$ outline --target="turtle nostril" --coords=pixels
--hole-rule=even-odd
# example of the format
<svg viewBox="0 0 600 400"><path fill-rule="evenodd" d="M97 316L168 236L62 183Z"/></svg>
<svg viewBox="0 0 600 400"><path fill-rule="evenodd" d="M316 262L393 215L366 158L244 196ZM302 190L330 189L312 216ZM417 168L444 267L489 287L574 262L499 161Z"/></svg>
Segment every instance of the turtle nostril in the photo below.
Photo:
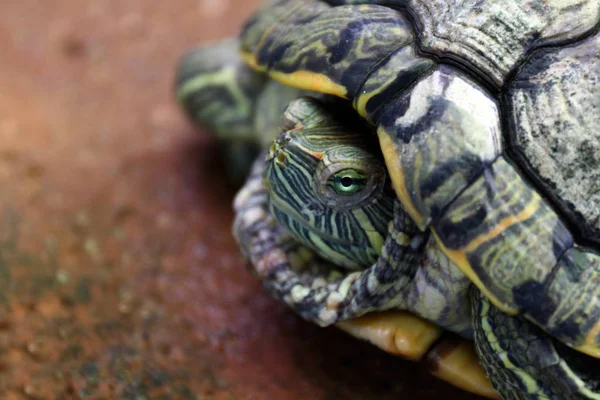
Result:
<svg viewBox="0 0 600 400"><path fill-rule="evenodd" d="M283 148L292 140L287 135L283 135L278 138L273 142L269 148L269 153L267 159L272 160L270 159L275 159L278 163L283 164L286 160L286 155L281 153L282 148Z"/></svg>
<svg viewBox="0 0 600 400"><path fill-rule="evenodd" d="M292 140L291 139L287 134L288 133L285 133L281 135L274 141L278 144L276 145L283 146L285 145Z"/></svg>

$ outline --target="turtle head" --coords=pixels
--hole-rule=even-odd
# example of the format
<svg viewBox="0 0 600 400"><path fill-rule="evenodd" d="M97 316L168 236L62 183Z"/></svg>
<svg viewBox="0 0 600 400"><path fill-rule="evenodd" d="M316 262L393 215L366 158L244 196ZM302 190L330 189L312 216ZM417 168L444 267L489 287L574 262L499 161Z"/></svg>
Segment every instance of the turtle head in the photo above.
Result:
<svg viewBox="0 0 600 400"><path fill-rule="evenodd" d="M285 113L283 121L283 133L275 140L268 153L265 181L269 194L269 204L272 215L300 241L317 252L321 256L337 265L351 269L359 269L371 265L379 255L392 217L394 196L390 190L386 171L376 143L368 133L355 133L337 121L315 100L303 98L291 103Z"/></svg>

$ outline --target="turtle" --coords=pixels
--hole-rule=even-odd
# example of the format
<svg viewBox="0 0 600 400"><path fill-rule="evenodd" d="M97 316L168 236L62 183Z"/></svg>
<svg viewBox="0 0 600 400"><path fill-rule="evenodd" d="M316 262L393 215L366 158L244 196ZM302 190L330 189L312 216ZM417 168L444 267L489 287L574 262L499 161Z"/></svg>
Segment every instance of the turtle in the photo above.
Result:
<svg viewBox="0 0 600 400"><path fill-rule="evenodd" d="M199 46L186 52L180 59L175 79L175 95L182 109L194 124L207 128L216 135L226 168L225 173L230 183L240 186L248 178L236 198L238 213L235 231L243 252L252 246L239 238L250 235L242 226L246 216L256 211L263 212L266 208L264 188L261 183L263 152L268 149L279 133L281 117L290 102L306 95L328 101L331 106L350 113L348 105L336 103L335 99L318 93L294 88L268 79L262 74L254 71L243 62L238 54L239 42L235 37ZM441 341L442 330L437 326L410 312L396 311L374 313L338 322L334 325L355 337L371 342L386 352L412 360L422 360L432 374L462 389L490 398L497 398L497 394L478 362L472 342L456 337L445 337ZM247 258L255 261L275 248L280 251L283 247L288 255L301 253L306 250L295 240L277 231L277 246L246 254ZM251 262L250 268L268 287L271 279L256 269ZM354 117L353 122L362 126L360 119ZM347 113L346 120L353 115ZM271 221L267 216L263 222Z"/></svg>
<svg viewBox="0 0 600 400"><path fill-rule="evenodd" d="M348 110L335 101L333 106L303 97L285 110L280 133L264 158L260 157L235 203L237 215L234 230L240 246L269 290L305 318L323 325L348 322L373 312L402 309L464 337L473 337L478 356L494 386L504 399L598 399L600 388L600 139L596 127L600 121L600 1L451 0L323 1L277 0L269 2L247 22L240 37L240 55L249 67L287 86L342 98L372 129L348 122ZM359 336L378 324L370 320L346 328ZM398 325L410 331L417 323ZM435 332L433 324L422 332Z"/></svg>

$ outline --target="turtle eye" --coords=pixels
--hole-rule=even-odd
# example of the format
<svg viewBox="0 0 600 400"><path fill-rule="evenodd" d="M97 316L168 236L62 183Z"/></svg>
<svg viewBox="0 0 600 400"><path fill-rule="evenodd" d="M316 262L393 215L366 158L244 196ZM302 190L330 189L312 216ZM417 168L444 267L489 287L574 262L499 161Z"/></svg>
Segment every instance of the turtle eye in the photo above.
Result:
<svg viewBox="0 0 600 400"><path fill-rule="evenodd" d="M328 185L338 194L344 196L351 196L361 191L367 185L367 177L363 172L355 169L344 169L332 175L328 181Z"/></svg>

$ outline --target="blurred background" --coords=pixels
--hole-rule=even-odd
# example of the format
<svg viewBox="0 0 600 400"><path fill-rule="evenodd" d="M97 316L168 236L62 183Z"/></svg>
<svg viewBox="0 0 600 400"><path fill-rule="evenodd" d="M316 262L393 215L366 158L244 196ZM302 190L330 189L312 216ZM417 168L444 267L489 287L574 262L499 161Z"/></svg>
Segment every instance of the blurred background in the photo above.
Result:
<svg viewBox="0 0 600 400"><path fill-rule="evenodd" d="M234 34L259 1L193 0L154 1L134 0L0 0L0 358L0 399L401 399L474 398L430 377L423 366L397 359L332 329L322 329L302 321L267 295L248 273L230 234L234 188L227 184L214 142L209 133L193 127L177 109L171 87L178 56L194 45Z"/></svg>

